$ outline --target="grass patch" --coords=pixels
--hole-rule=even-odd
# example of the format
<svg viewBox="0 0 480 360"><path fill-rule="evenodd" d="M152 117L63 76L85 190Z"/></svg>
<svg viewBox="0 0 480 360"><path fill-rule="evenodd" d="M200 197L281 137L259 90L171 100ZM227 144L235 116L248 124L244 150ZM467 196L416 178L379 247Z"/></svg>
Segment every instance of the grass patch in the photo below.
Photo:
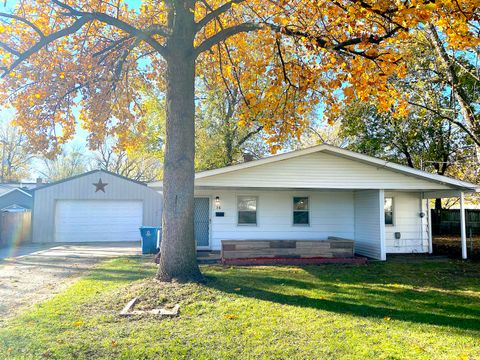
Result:
<svg viewBox="0 0 480 360"><path fill-rule="evenodd" d="M295 267L238 267L204 266L202 270L207 277L207 284L165 284L154 281L155 266L139 258L123 258L106 261L64 292L9 321L0 331L0 355L4 358L75 358L174 359L178 358L201 359L267 359L354 358L396 359L412 358L425 359L477 359L480 353L480 263L455 261L446 259L428 260L422 257L394 257L386 263L374 262L364 266L334 265ZM121 318L117 312L135 295L141 298L138 309L181 304L181 315L176 318L157 319L152 317Z"/></svg>

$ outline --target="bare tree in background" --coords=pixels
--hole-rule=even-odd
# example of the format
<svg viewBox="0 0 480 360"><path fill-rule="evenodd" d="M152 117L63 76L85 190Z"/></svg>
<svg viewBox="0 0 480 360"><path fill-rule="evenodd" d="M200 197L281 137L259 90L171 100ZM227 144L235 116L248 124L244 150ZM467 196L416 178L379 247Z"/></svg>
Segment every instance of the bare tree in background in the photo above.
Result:
<svg viewBox="0 0 480 360"><path fill-rule="evenodd" d="M162 164L158 157L142 153L130 153L125 150L118 150L111 144L107 142L95 153L93 161L95 167L101 169L106 170L137 181L150 182L159 179L162 172Z"/></svg>
<svg viewBox="0 0 480 360"><path fill-rule="evenodd" d="M55 181L64 179L73 176L78 175L88 170L90 160L81 146L76 145L71 147L71 149L62 151L63 152L54 159L49 159L44 157L40 158L43 166L39 173L49 181Z"/></svg>
<svg viewBox="0 0 480 360"><path fill-rule="evenodd" d="M8 123L4 123L0 127L1 166L0 173L0 180L2 183L9 182L17 182L29 177L30 173L29 169L31 160L34 156L29 152L27 138L20 132L19 128Z"/></svg>

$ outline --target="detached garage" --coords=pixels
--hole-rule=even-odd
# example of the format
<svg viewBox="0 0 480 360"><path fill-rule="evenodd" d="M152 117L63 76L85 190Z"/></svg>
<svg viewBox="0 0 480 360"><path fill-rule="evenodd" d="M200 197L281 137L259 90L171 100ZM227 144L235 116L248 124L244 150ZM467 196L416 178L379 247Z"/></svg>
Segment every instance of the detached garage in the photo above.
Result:
<svg viewBox="0 0 480 360"><path fill-rule="evenodd" d="M34 195L33 220L33 242L95 242L140 241L139 226L161 226L161 218L162 200L161 195L144 184L103 170L95 170L84 174L46 185L35 190Z"/></svg>

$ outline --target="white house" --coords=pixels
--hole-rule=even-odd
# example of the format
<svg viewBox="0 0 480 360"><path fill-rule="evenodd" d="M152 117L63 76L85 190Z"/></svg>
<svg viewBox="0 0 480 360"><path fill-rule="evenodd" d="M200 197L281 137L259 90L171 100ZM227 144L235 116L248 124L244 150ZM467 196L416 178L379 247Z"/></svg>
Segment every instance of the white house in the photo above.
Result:
<svg viewBox="0 0 480 360"><path fill-rule="evenodd" d="M198 249L220 250L222 240L323 240L332 236L354 240L357 254L384 261L389 253L428 253L432 251L428 199L458 197L463 200L463 194L480 191L477 185L421 171L325 144L305 149L218 169L196 173L195 181L195 235ZM463 257L466 258L465 226L463 221L462 234ZM163 183L157 182L149 185L161 193Z"/></svg>

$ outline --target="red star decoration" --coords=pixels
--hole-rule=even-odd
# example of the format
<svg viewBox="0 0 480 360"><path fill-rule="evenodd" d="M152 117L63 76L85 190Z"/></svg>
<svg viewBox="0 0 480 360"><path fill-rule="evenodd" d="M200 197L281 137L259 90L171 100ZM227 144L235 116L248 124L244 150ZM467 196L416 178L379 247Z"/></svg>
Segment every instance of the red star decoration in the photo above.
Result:
<svg viewBox="0 0 480 360"><path fill-rule="evenodd" d="M95 192L101 191L105 193L105 188L107 184L108 186L108 183L103 183L101 177L98 182L99 183L93 183L93 184L96 188Z"/></svg>

